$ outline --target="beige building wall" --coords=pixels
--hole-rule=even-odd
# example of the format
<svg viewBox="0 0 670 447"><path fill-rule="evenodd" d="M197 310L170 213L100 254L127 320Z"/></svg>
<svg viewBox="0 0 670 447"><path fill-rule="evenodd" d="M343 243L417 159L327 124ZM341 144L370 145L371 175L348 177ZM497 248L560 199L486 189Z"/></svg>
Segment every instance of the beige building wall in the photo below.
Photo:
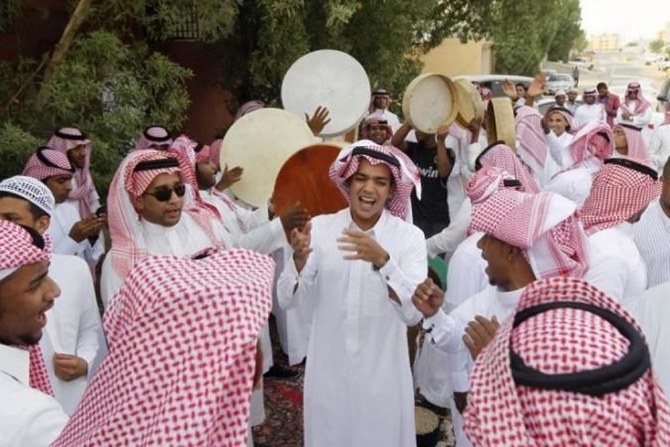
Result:
<svg viewBox="0 0 670 447"><path fill-rule="evenodd" d="M602 34L594 35L589 37L588 40L589 48L596 51L614 51L618 50L621 46L621 42L619 34L607 33Z"/></svg>
<svg viewBox="0 0 670 447"><path fill-rule="evenodd" d="M485 41L470 41L464 44L455 38L447 38L439 46L433 49L423 56L424 67L422 73L437 73L446 75L450 77L461 75L488 74L492 73L494 63L493 50L491 42Z"/></svg>

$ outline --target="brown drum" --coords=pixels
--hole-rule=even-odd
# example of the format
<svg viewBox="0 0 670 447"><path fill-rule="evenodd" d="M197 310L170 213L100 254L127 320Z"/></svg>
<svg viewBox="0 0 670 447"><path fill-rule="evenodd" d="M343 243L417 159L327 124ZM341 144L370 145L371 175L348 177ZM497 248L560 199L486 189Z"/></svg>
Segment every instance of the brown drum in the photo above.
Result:
<svg viewBox="0 0 670 447"><path fill-rule="evenodd" d="M507 97L494 98L489 101L487 113L487 135L489 144L499 140L504 141L512 150L516 152L516 136L514 114L511 100Z"/></svg>
<svg viewBox="0 0 670 447"><path fill-rule="evenodd" d="M348 206L346 199L331 181L328 175L329 168L341 150L337 145L324 143L307 146L291 156L282 166L276 179L273 197L274 206L276 214L280 214L289 207L299 202L306 207L312 216L336 212Z"/></svg>

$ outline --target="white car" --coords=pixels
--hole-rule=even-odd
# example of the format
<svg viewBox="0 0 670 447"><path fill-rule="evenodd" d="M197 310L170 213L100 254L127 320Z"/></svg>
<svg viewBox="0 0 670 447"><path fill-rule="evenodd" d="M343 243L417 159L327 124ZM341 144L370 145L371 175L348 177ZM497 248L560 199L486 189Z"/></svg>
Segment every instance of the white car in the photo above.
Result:
<svg viewBox="0 0 670 447"><path fill-rule="evenodd" d="M550 73L547 80L545 87L548 94L552 95L561 90L567 91L574 87L574 80L570 74L560 73Z"/></svg>
<svg viewBox="0 0 670 447"><path fill-rule="evenodd" d="M455 76L453 80L466 79L483 87L489 88L492 92L492 97L501 97L505 95L502 89L502 84L504 80L508 80L514 83L514 84L521 83L528 87L535 80L531 77L513 75L491 74L487 74L483 75L467 75Z"/></svg>

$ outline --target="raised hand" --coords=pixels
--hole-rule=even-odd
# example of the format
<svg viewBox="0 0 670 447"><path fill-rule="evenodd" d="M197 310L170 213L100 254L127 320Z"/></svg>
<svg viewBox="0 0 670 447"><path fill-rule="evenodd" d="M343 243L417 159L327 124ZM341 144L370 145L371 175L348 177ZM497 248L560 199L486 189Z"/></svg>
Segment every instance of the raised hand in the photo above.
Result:
<svg viewBox="0 0 670 447"><path fill-rule="evenodd" d="M227 163L224 167L221 179L219 181L215 187L218 191L222 191L226 189L241 180L244 170L241 166L237 166L229 170Z"/></svg>
<svg viewBox="0 0 670 447"><path fill-rule="evenodd" d="M424 318L428 318L436 314L442 306L444 302L444 293L429 277L417 286L412 297L412 301L416 308L423 314Z"/></svg>
<svg viewBox="0 0 670 447"><path fill-rule="evenodd" d="M462 339L471 354L472 358L476 360L477 357L480 353L491 341L497 332L500 325L495 316L491 319L488 319L482 316L477 315L474 320L470 322L466 328Z"/></svg>
<svg viewBox="0 0 670 447"><path fill-rule="evenodd" d="M384 266L389 259L388 253L377 242L374 238L367 233L359 230L353 230L345 228L342 232L343 236L337 239L339 249L348 253L344 257L345 260L364 260L372 263L374 267L378 269Z"/></svg>
<svg viewBox="0 0 670 447"><path fill-rule="evenodd" d="M527 97L531 97L534 98L540 95L544 92L544 88L548 78L546 74L539 74L534 77L533 81L530 85L526 93Z"/></svg>
<svg viewBox="0 0 670 447"><path fill-rule="evenodd" d="M311 217L307 209L298 202L283 212L279 217L283 227L286 232L289 232L295 228L302 229L307 224Z"/></svg>
<svg viewBox="0 0 670 447"><path fill-rule="evenodd" d="M309 117L306 113L305 117L307 124L312 131L315 136L319 135L330 121L328 108L322 106L318 106L312 116L313 117Z"/></svg>
<svg viewBox="0 0 670 447"><path fill-rule="evenodd" d="M502 83L502 89L504 94L512 99L516 99L518 95L517 96L516 88L515 84L511 81L507 79L505 79Z"/></svg>
<svg viewBox="0 0 670 447"><path fill-rule="evenodd" d="M293 259L298 272L302 271L312 250L310 247L311 243L311 222L307 222L302 229L295 228L291 230L289 237L289 242L293 250Z"/></svg>

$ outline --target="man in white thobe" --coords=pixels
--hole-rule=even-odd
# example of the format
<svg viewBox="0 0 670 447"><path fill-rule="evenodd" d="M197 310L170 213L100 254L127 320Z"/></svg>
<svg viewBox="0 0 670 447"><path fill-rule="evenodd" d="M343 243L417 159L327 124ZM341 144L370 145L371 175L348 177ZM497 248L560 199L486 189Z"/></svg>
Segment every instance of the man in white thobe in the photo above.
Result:
<svg viewBox="0 0 670 447"><path fill-rule="evenodd" d="M647 276L647 287L652 287L656 285L670 281L670 160L665 163L662 178L662 187L659 200L653 201L644 212L638 221L633 226L633 239L646 266Z"/></svg>
<svg viewBox="0 0 670 447"><path fill-rule="evenodd" d="M589 89L584 91L582 96L584 103L575 110L574 115L574 119L573 123L576 128L590 122L607 123L606 119L607 117L605 109L603 105L597 102L597 93L596 89Z"/></svg>
<svg viewBox="0 0 670 447"><path fill-rule="evenodd" d="M463 302L448 315L442 309L442 299L431 281L427 280L417 288L413 298L414 302L425 317L424 327L429 334L428 342L447 353L455 405L452 410L459 445L470 445L464 435L460 416L464 408L465 395L469 389L468 377L472 362L462 338L470 322L479 316L501 321L512 313L524 288L538 278L562 275L583 276L588 268L587 258L586 237L578 220L575 216L576 207L574 203L556 194L549 193L529 194L504 187L504 180L508 173L497 168L486 168L479 171L473 178L487 193L468 192L473 199L473 228L483 233L477 244L487 265L486 274L491 285Z"/></svg>
<svg viewBox="0 0 670 447"><path fill-rule="evenodd" d="M397 131L400 127L401 123L397 115L388 109L391 101L389 92L386 89L380 88L375 90L372 94L368 117L375 116L382 120L384 120L390 125L393 132Z"/></svg>
<svg viewBox="0 0 670 447"><path fill-rule="evenodd" d="M294 230L291 236L293 256L277 282L279 303L286 308L305 300L313 300L315 306L307 356L304 405L305 443L306 447L367 447L371 446L406 447L415 446L414 399L405 327L416 324L421 316L411 303L411 293L427 272L425 243L421 231L403 220L407 211L409 195L420 179L417 168L395 148L363 140L343 149L331 167L331 178L350 202L350 206L334 214L318 216L301 232Z"/></svg>
<svg viewBox="0 0 670 447"><path fill-rule="evenodd" d="M214 212L196 203L184 205L186 188L178 160L172 155L152 150L142 150L130 153L121 164L111 184L108 202L110 236L112 240L112 249L103 264L101 280L101 296L105 306L119 288L134 264L144 257L151 255L167 255L190 256L205 248L214 246L225 247L232 246L230 235L219 222Z"/></svg>
<svg viewBox="0 0 670 447"><path fill-rule="evenodd" d="M48 394L50 387L44 370L43 358L17 346L37 347L48 319L45 314L53 305L60 292L59 288L48 275L49 253L41 236L30 228L25 229L9 221L0 221L0 444L9 447L48 446L54 441L68 421L68 417L54 398Z"/></svg>
<svg viewBox="0 0 670 447"><path fill-rule="evenodd" d="M45 147L39 149L29 158L23 171L23 175L42 181L51 191L56 201L56 207L52 216L52 221L48 233L52 237L54 253L79 256L92 266L95 266L104 252L103 240L100 236L100 232L107 219L93 214L81 219L78 209L73 204L68 202L68 198L72 190L72 179L75 171L66 155L60 152Z"/></svg>
<svg viewBox="0 0 670 447"><path fill-rule="evenodd" d="M612 158L605 161L605 165L595 176L590 194L581 210L581 220L592 244L604 255L621 261L621 267L610 271L608 284L610 288L617 287L619 290L614 292L610 289L609 295L618 299L640 295L647 287L645 264L633 240L633 227L631 223L636 221L650 202L658 196L658 187L656 170L627 158Z"/></svg>
<svg viewBox="0 0 670 447"><path fill-rule="evenodd" d="M88 384L102 358L107 352L91 274L87 264L76 256L53 254L49 268L49 275L61 289L61 295L53 308L47 312L47 323L45 329L45 334L40 343L50 381L56 398L67 414L71 414L79 403ZM7 220L29 227L43 235L50 224L50 217L54 208L54 199L49 189L42 183L33 178L22 176L15 176L0 182L0 219Z"/></svg>

